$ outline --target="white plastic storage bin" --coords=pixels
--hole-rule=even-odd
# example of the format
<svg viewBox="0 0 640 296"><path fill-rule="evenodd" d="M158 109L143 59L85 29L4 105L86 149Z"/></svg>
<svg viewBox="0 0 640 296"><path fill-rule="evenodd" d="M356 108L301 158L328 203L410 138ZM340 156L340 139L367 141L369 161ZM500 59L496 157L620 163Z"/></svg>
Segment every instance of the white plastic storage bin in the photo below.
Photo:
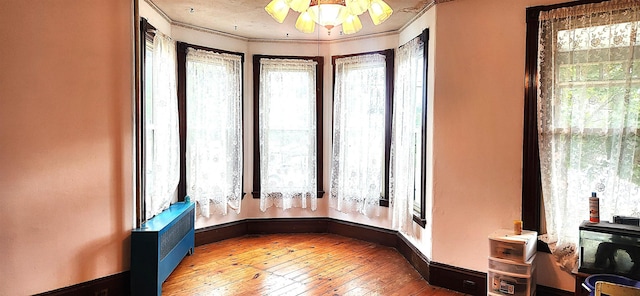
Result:
<svg viewBox="0 0 640 296"><path fill-rule="evenodd" d="M503 295L526 296L530 296L535 295L536 290L535 277L535 268L530 275L524 275L498 271L489 269L487 275L487 287L488 295Z"/></svg>
<svg viewBox="0 0 640 296"><path fill-rule="evenodd" d="M530 276L536 265L535 261L536 255L535 253L526 263L516 262L511 260L489 257L488 262L488 268L492 270L503 272L511 273L526 276Z"/></svg>
<svg viewBox="0 0 640 296"><path fill-rule="evenodd" d="M505 259L522 263L526 262L536 253L537 243L537 232L523 230L521 235L514 234L512 230L501 229L494 232L489 236L490 246L490 257Z"/></svg>

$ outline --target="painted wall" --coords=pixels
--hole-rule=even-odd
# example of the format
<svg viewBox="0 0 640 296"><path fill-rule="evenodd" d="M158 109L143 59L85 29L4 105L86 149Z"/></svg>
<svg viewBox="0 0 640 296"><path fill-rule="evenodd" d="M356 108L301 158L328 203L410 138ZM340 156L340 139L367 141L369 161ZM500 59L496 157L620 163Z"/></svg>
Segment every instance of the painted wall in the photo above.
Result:
<svg viewBox="0 0 640 296"><path fill-rule="evenodd" d="M129 265L129 234L132 227L132 128L131 124L132 78L132 1L120 0L55 1L3 0L0 4L0 36L5 44L0 49L0 177L5 199L0 211L0 253L4 261L0 269L0 295L23 295L47 291L126 271ZM511 227L512 220L520 217L523 86L526 7L561 2L554 0L505 1L501 0L456 0L437 5L398 35L377 37L366 42L306 43L250 42L227 37L215 40L208 33L188 31L176 25L169 26L173 39L245 53L313 55L322 54L329 62L331 55L383 49L402 44L428 26L431 30L430 74L432 133L432 164L431 215L427 230L416 229L407 236L433 261L484 272L488 250L487 234L498 228ZM337 213L327 208L327 198L322 199L316 212L297 210L259 212L257 201L247 195L241 214L202 222L199 226L213 225L245 218L327 216L387 228L391 228L388 212L375 219ZM573 278L555 267L550 256L543 253L539 262L539 284L573 291ZM252 105L251 62L248 57L245 67L245 117L250 118ZM330 65L328 61L325 66L325 122L330 123ZM325 125L325 189L328 189L328 159L330 148L330 125ZM250 171L252 137L245 138L246 172ZM251 191L251 176L247 173L244 190ZM159 18L148 18L155 26L166 27ZM246 122L246 135L252 135L251 122ZM141 13L153 14L152 9L141 9Z"/></svg>
<svg viewBox="0 0 640 296"><path fill-rule="evenodd" d="M526 7L564 2L547 0L508 1L500 0L456 0L437 5L435 81L433 175L433 260L454 266L486 272L489 249L487 235L498 228L511 228L513 220L521 218L521 178L526 18ZM541 254L538 263L538 283L566 290L573 291L574 280L571 275L558 269L549 255Z"/></svg>
<svg viewBox="0 0 640 296"><path fill-rule="evenodd" d="M520 1L501 1L497 0L443 2L437 8L435 77L433 175L433 261L484 272L487 264L486 258L489 253L487 235L496 229L512 227L513 220L521 218L521 176L523 92L525 15L524 7Z"/></svg>
<svg viewBox="0 0 640 296"><path fill-rule="evenodd" d="M426 28L430 28L430 40L428 93L429 133L427 157L432 164L427 172L433 182L428 185L428 204L427 227L423 229L416 225L404 236L432 261L483 272L487 271L488 234L497 229L512 227L512 221L521 217L521 183L525 34L525 12L527 7L562 2L557 0L504 1L498 0L457 0L439 4L418 17L398 34L345 41L312 43L291 41L280 42L244 41L199 31L173 26L174 38L196 44L245 53L245 191L250 192L252 188L252 84L252 54L286 55L321 55L325 57L324 152L325 157L324 188L328 190L329 165L331 130L331 55L357 53L398 47L418 35ZM198 221L197 226L202 227L248 218L305 217L328 217L391 229L390 209L383 208L379 217L369 218L356 214L344 214L328 208L327 198L319 199L319 209L315 212L297 209L283 211L273 208L264 213L259 210L257 201L246 195L240 215L231 214ZM573 291L574 281L571 275L557 268L551 256L547 254L538 254L539 283L548 286Z"/></svg>
<svg viewBox="0 0 640 296"><path fill-rule="evenodd" d="M132 139L131 110L133 87L132 81L133 19L132 0L47 1L31 0L2 0L0 4L0 121L0 187L3 191L0 209L0 295L27 295L56 289L129 270L129 238L132 225Z"/></svg>

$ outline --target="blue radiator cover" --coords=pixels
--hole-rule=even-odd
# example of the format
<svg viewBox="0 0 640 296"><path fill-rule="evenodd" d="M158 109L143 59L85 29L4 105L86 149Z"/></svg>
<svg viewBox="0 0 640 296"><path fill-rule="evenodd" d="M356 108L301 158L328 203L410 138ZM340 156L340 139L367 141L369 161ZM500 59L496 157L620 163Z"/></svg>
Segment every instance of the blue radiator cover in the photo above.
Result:
<svg viewBox="0 0 640 296"><path fill-rule="evenodd" d="M187 254L192 254L194 250L194 231L195 207L193 202L177 202L158 215L150 219L140 227L132 230L131 247L131 295L161 295L163 283L175 268Z"/></svg>

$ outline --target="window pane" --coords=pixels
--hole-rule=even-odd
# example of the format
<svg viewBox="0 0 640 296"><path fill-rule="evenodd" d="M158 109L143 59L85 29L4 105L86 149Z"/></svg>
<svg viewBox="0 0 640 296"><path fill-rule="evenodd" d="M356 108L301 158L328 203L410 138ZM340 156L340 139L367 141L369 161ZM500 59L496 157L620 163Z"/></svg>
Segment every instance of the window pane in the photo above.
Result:
<svg viewBox="0 0 640 296"><path fill-rule="evenodd" d="M414 135L414 153L415 157L414 166L414 193L413 197L414 203L414 215L421 217L422 189L422 173L423 131L423 120L424 116L423 109L424 109L423 102L423 73L422 71L424 63L422 49L418 49L418 53L413 61L415 66L415 89L416 89L414 98L415 100L415 124L413 133Z"/></svg>
<svg viewBox="0 0 640 296"><path fill-rule="evenodd" d="M316 93L321 87L317 80L316 73L319 62L313 59L270 59L254 56L254 64L259 66L259 82L254 86L258 88L259 95L256 102L258 129L256 142L259 161L254 166L256 170L254 181L254 189L259 193L261 200L261 211L273 205L286 209L292 207L306 207L309 202L313 211L317 205L319 156L317 152L318 140L318 122L316 106Z"/></svg>
<svg viewBox="0 0 640 296"><path fill-rule="evenodd" d="M309 147L315 144L314 138L315 134L315 118L310 116L315 110L315 93L311 93L314 89L310 88L312 78L308 72L281 70L275 70L268 73L269 100L265 100L268 113L264 115L268 124L265 128L267 149L266 154L269 170L264 178L267 185L274 191L288 191L292 190L302 193L301 185L309 184L312 175L308 172L314 170L309 161L312 156ZM285 81L297 81L286 86L281 83Z"/></svg>
<svg viewBox="0 0 640 296"><path fill-rule="evenodd" d="M153 79L153 42L147 39L145 49L145 89L144 94L145 120L144 124L145 132L144 146L146 151L145 157L145 165L144 165L146 176L145 184L147 188L153 188L153 182L154 178L152 176L153 172L154 154L154 131L155 133L153 115L153 87L152 83Z"/></svg>
<svg viewBox="0 0 640 296"><path fill-rule="evenodd" d="M397 52L396 81L394 85L393 118L393 140L391 150L391 167L390 194L395 204L394 208L393 225L401 231L406 231L411 228L414 222L424 228L426 224L426 218L427 208L425 186L427 178L426 173L426 133L426 89L425 70L426 66L425 53L427 49L425 42L428 38L428 31L426 28L421 35L414 38L400 47Z"/></svg>
<svg viewBox="0 0 640 296"><path fill-rule="evenodd" d="M187 121L186 142L186 172L187 194L197 202L202 216L209 217L211 213L226 215L229 207L239 214L242 195L242 125L241 55L222 54L206 50L187 48L186 59L186 117Z"/></svg>
<svg viewBox="0 0 640 296"><path fill-rule="evenodd" d="M335 58L335 71L333 131L333 138L330 201L331 207L343 212L359 212L365 215L375 214L378 210L380 197L384 195L385 170L386 110L388 100L387 93L387 58L385 54L375 53Z"/></svg>
<svg viewBox="0 0 640 296"><path fill-rule="evenodd" d="M589 211L585 198L596 192L601 199L599 213L603 220L614 215L638 215L639 204L637 200L640 189L637 174L639 161L637 157L640 145L638 136L639 96L640 84L634 71L639 56L638 28L640 24L635 8L626 8L622 5L608 6L603 2L596 11L588 4L540 12L538 55L537 104L538 143L546 229L550 237L557 238L557 246L578 244L578 234L576 230ZM576 262L569 258L562 258L561 262ZM574 268L568 264L567 269Z"/></svg>

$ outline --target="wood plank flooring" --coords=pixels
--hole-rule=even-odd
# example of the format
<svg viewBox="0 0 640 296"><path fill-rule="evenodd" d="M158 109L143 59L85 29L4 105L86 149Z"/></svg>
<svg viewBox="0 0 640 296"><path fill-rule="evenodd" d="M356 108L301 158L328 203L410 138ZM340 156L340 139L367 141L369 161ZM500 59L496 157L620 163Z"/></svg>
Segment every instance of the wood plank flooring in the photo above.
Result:
<svg viewBox="0 0 640 296"><path fill-rule="evenodd" d="M402 255L392 248L332 234L271 234L243 236L197 247L193 255L185 258L162 286L162 295L330 295L334 296L351 295L429 295L438 296L461 295L460 293L429 285L406 260Z"/></svg>

